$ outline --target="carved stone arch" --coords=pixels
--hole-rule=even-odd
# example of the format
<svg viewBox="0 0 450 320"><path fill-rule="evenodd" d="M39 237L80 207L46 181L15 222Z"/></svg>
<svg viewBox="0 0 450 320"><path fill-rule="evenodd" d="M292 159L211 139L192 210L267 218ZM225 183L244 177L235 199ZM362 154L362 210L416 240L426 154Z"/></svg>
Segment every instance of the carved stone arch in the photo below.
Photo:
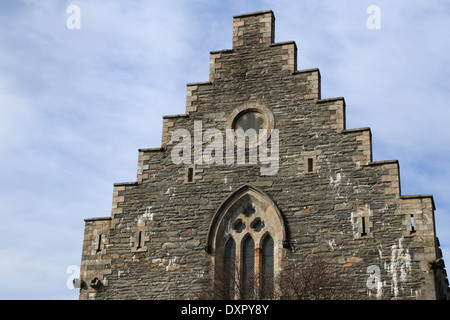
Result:
<svg viewBox="0 0 450 320"><path fill-rule="evenodd" d="M267 236L270 236L273 240L273 236L271 235L271 231L270 233L268 230L266 231L261 235L260 242L260 246L262 249L262 244Z"/></svg>
<svg viewBox="0 0 450 320"><path fill-rule="evenodd" d="M263 191L256 187L248 185L244 185L227 197L217 210L211 220L207 236L207 243L206 252L215 257L217 248L221 248L232 232L237 244L246 233L240 236L238 231L233 229L234 224L239 218L244 223L246 229L250 228L251 218L251 209L256 209L255 217L259 217L264 223L264 230L258 238L251 232L255 242L259 244L262 237L269 231L274 241L274 246L279 249L286 248L288 243L287 234L283 217L278 207L268 195Z"/></svg>
<svg viewBox="0 0 450 320"><path fill-rule="evenodd" d="M271 280L281 271L282 257L284 257L287 246L287 234L283 217L279 209L269 196L261 190L252 186L244 185L227 197L217 210L212 218L207 235L207 245L208 259L211 263L216 288L223 286L223 279L233 279L246 282L244 270L248 273L249 257L243 251L247 239L251 237L254 245L253 260L253 270L252 274L260 280L262 279L263 255L262 249L263 241L270 234L273 244L272 273ZM234 274L224 274L221 266L225 264L225 244L232 237L235 242L235 266L229 269ZM239 285L234 288L232 284L226 281L225 286L227 293L239 297L244 297L249 293L238 292ZM250 296L257 296L265 283L257 280Z"/></svg>

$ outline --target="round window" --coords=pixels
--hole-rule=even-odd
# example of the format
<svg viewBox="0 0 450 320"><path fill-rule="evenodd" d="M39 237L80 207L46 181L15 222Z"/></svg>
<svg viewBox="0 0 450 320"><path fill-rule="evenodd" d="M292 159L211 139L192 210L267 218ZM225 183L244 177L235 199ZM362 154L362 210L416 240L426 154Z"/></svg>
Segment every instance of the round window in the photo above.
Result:
<svg viewBox="0 0 450 320"><path fill-rule="evenodd" d="M227 130L232 130L232 134L226 136L233 144L237 145L244 140L249 142L248 147L253 147L262 144L269 138L274 127L274 119L270 110L262 104L255 102L249 102L236 108L232 111L227 120L225 125ZM253 133L256 133L256 144L250 143L251 137ZM244 139L234 139L239 137L242 135ZM248 130L253 128L254 132L252 132Z"/></svg>
<svg viewBox="0 0 450 320"><path fill-rule="evenodd" d="M233 129L236 130L241 129L245 132L250 129L254 129L258 138L261 131L258 130L268 130L268 122L265 116L258 111L248 110L237 115L234 122Z"/></svg>

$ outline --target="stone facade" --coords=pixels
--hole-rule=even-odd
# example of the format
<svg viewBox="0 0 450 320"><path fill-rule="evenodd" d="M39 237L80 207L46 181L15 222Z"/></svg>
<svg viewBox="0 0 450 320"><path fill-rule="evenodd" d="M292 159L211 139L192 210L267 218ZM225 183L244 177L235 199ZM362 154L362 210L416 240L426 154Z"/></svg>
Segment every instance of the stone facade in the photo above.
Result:
<svg viewBox="0 0 450 320"><path fill-rule="evenodd" d="M433 197L429 195L406 196L401 194L398 161L372 162L371 128L347 129L345 122L345 101L342 97L322 99L319 69L297 70L297 48L294 42L275 43L274 38L274 15L272 10L235 16L233 20L233 49L210 52L210 81L187 84L186 114L164 116L161 148L139 149L137 182L115 183L114 187L111 217L86 219L80 277L80 299L195 299L203 278L214 275L214 265L221 265L226 258L226 241L233 237L237 257L244 255L242 244L249 236L254 242L255 275L262 269L263 243L269 236L273 242L273 271L275 278L289 261L301 261L319 253L346 282L344 290L352 292L359 299L448 299L447 279L435 227ZM227 135L242 115L253 116L258 120L242 120L244 124L259 122L266 130L254 150L259 150L257 161L250 161L252 148L246 145L244 154L239 154L236 137ZM180 161L174 161L174 155L181 155ZM176 132L185 134L174 138Z"/></svg>

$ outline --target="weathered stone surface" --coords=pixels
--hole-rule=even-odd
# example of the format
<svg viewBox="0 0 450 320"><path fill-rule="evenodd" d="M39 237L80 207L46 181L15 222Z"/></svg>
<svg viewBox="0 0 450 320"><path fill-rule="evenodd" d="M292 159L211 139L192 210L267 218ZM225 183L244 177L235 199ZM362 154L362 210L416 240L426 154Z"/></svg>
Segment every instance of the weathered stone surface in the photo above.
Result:
<svg viewBox="0 0 450 320"><path fill-rule="evenodd" d="M274 43L274 14L270 11L236 16L233 25L233 49L211 52L209 81L187 84L186 114L164 117L161 148L139 149L137 182L114 184L111 218L86 219L80 278L85 282L80 291L80 299L195 299L202 278L210 272L211 264L219 261L221 248L215 247L222 225L228 216L225 208L238 191L247 190L250 200L259 205L265 213L257 213L275 241L276 253L275 272L280 272L287 261L306 258L314 254L322 254L341 276L351 280L352 285L341 289L352 292L361 299L433 299L445 297L447 284L443 269L431 270L429 262L441 258L434 223L434 205L432 195L401 196L398 161L373 162L370 128L346 129L345 124L345 102L343 98L321 99L319 69L297 70L297 48L294 42ZM185 129L193 136L196 121L201 122L203 134L209 129L217 129L225 135L230 114L251 104L264 106L273 116L273 127L279 131L279 166L275 175L261 175L261 168L267 164L228 164L206 163L175 164L170 156L177 142L170 142L175 129ZM90 282L97 277L102 284L98 287L91 287ZM192 169L192 182L188 178L188 168ZM201 143L202 151L209 144L205 141ZM192 144L192 160L196 147ZM273 136L267 141L270 149ZM414 220L414 231L411 222L411 214Z"/></svg>

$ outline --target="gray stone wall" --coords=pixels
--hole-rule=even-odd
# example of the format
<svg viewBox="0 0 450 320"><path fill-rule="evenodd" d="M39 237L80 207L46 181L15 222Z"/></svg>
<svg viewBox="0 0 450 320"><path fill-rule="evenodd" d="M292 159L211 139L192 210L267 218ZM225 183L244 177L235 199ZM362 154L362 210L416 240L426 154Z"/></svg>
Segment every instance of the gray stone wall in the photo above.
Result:
<svg viewBox="0 0 450 320"><path fill-rule="evenodd" d="M361 299L436 299L448 283L441 268L437 273L428 263L440 258L434 224L434 205L432 195L401 196L398 161L373 162L370 128L346 129L345 124L345 102L343 98L321 99L319 69L297 70L297 49L294 42L274 43L274 14L269 11L233 17L233 49L211 52L209 81L187 84L186 114L164 117L161 148L139 150L138 169L136 182L114 184L111 218L87 219L80 276L84 284L80 291L80 299L195 299L203 278L210 273L212 257L206 250L211 221L219 207L238 189L246 185L258 188L271 198L283 216L288 243L284 251L280 268L289 261L302 261L314 254L321 254L346 283L345 289ZM195 123L201 124L203 134L209 129L216 129L225 134L233 110L249 103L265 106L273 115L274 127L279 133L279 161L277 174L261 175L261 168L266 164L240 164L194 163L194 145L192 145L192 163L176 164L170 156L178 141L171 141L172 133L178 129L185 129L194 137ZM189 167L193 170L192 182L187 179ZM308 159L313 159L313 170L308 171ZM411 229L411 214L414 220L414 230ZM202 151L209 144L202 141ZM272 136L267 143L271 148Z"/></svg>

